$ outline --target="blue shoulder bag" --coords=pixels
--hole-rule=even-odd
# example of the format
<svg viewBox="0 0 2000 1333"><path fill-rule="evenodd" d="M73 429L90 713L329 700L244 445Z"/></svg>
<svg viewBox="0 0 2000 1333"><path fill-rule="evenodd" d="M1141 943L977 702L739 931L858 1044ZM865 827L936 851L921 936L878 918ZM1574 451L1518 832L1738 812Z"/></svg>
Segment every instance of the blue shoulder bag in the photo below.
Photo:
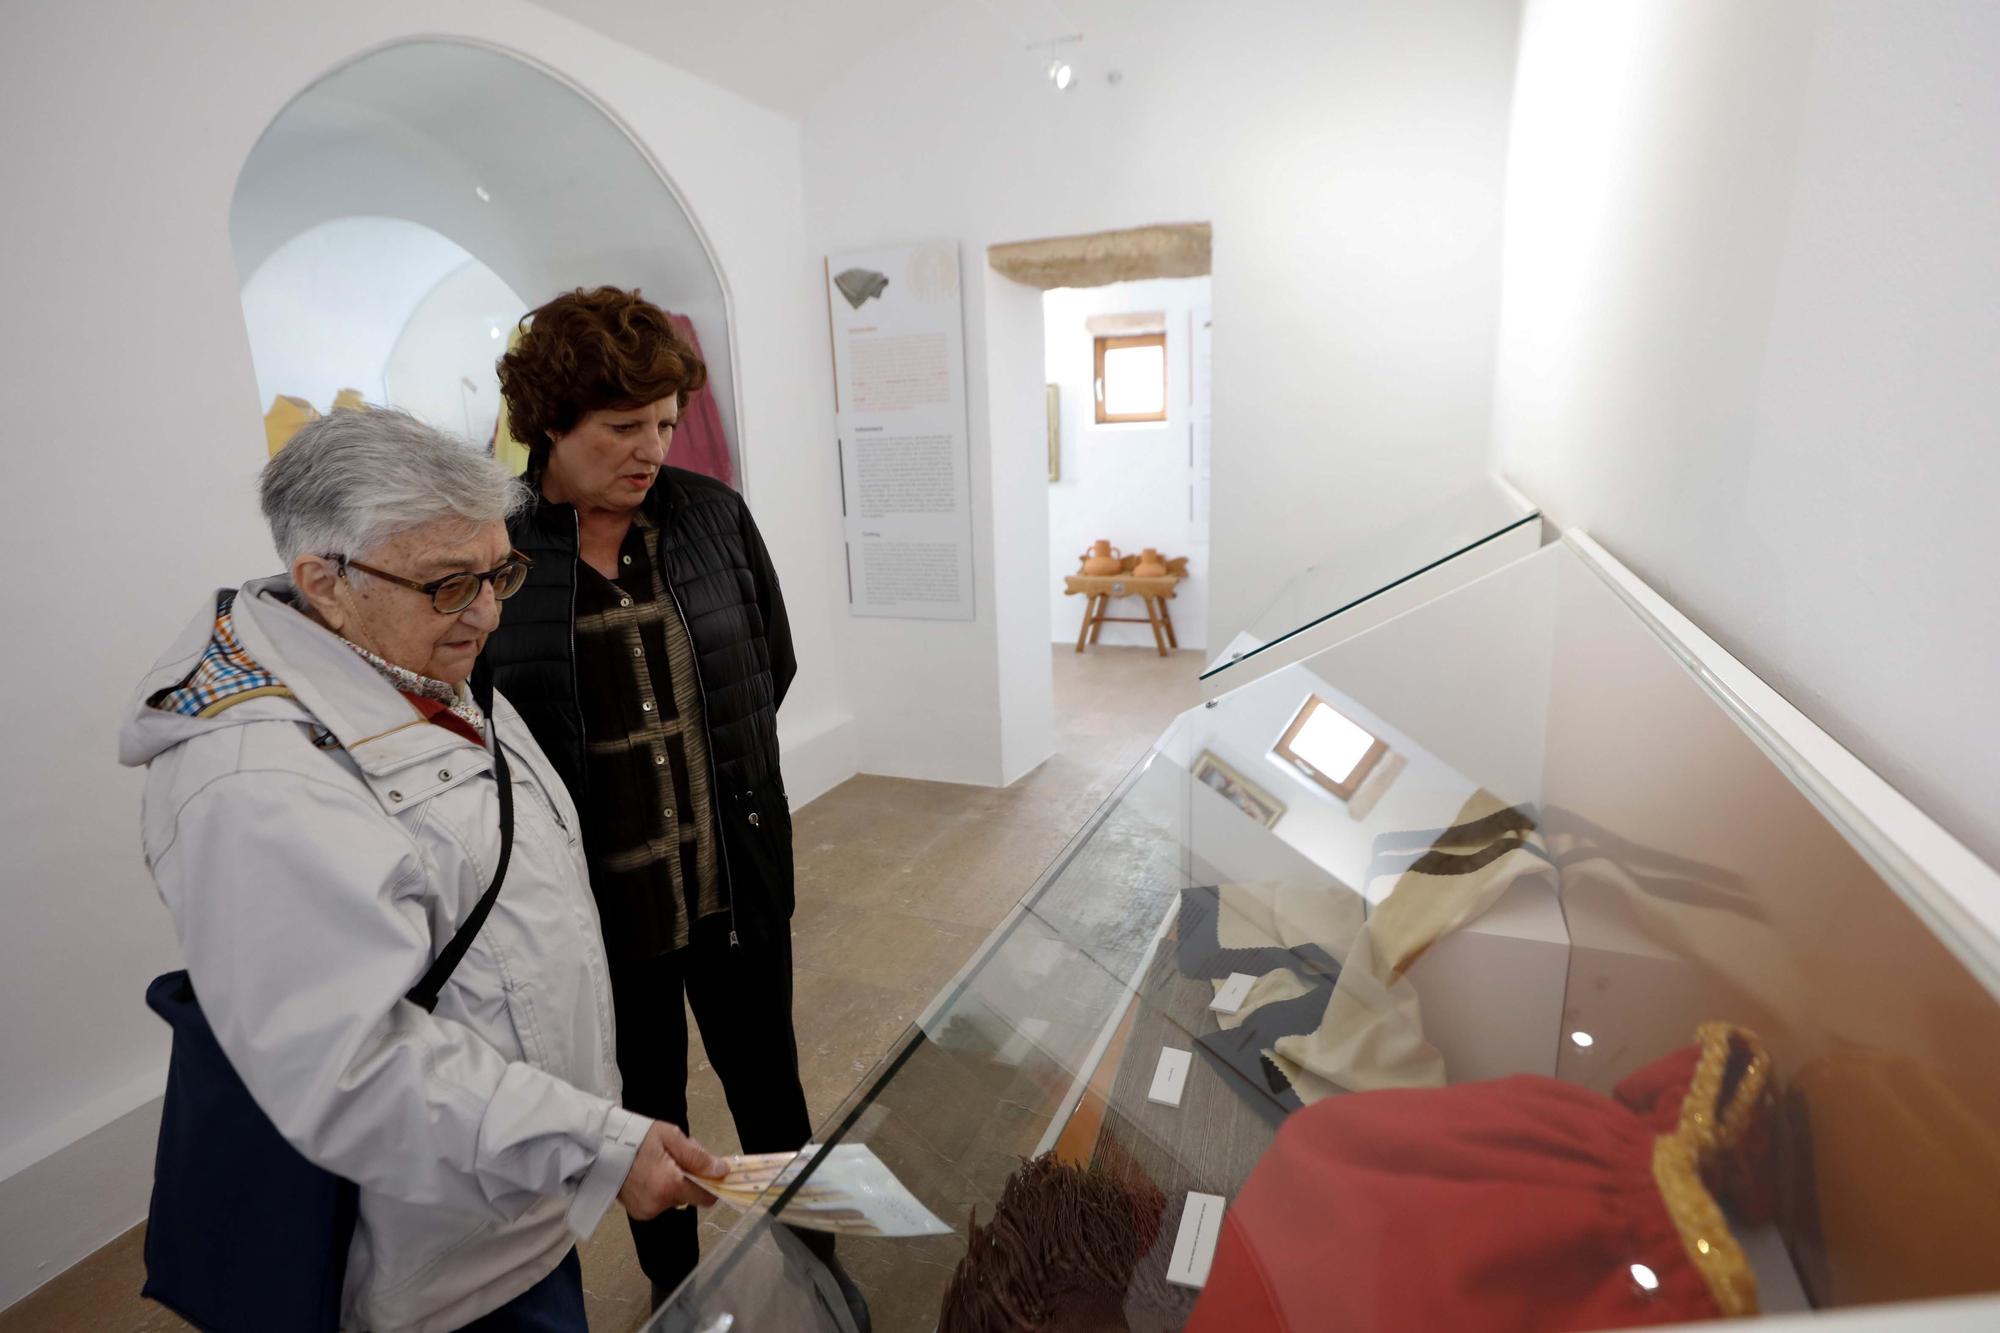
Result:
<svg viewBox="0 0 2000 1333"><path fill-rule="evenodd" d="M144 1250L147 1278L141 1293L211 1333L266 1333L278 1329L312 1333L338 1333L348 1251L357 1216L358 1187L311 1163L285 1140L254 1100L216 1041L185 970L158 977L147 989L147 1003L172 1028L172 1047ZM496 729L492 751L501 809L501 846L493 881L475 908L405 999L429 1012L491 911L510 862L514 832L511 777Z"/></svg>

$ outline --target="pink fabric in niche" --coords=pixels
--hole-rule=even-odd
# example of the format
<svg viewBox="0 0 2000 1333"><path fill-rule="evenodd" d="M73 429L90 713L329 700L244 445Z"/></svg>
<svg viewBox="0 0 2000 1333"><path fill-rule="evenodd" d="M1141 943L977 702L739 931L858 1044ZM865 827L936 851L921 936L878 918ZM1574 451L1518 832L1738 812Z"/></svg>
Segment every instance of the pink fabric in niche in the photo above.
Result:
<svg viewBox="0 0 2000 1333"><path fill-rule="evenodd" d="M717 404L711 387L705 387L689 397L675 432L668 461L671 465L712 477L734 487L735 483L731 455ZM669 312L667 316L676 331L690 343L697 355L701 355L701 346L690 318Z"/></svg>

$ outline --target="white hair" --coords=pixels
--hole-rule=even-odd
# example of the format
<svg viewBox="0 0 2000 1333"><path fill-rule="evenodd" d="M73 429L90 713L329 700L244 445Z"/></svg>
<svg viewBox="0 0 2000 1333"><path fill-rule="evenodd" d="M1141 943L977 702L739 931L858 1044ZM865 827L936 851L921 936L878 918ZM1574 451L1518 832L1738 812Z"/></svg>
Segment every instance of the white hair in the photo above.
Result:
<svg viewBox="0 0 2000 1333"><path fill-rule="evenodd" d="M373 406L338 410L304 425L262 471L259 486L262 509L278 552L288 569L301 555L343 555L360 558L400 534L441 519L456 518L474 526L510 519L529 503L529 493L501 462L399 410Z"/></svg>

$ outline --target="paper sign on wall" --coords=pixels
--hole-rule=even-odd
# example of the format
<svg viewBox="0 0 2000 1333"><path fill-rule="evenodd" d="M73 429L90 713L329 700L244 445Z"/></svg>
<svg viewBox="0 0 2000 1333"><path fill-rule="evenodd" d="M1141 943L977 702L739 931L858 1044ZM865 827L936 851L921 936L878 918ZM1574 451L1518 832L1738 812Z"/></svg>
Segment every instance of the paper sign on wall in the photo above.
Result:
<svg viewBox="0 0 2000 1333"><path fill-rule="evenodd" d="M969 620L974 618L970 469L958 246L950 240L848 251L826 260L826 289L832 330L840 474L850 611L855 616Z"/></svg>

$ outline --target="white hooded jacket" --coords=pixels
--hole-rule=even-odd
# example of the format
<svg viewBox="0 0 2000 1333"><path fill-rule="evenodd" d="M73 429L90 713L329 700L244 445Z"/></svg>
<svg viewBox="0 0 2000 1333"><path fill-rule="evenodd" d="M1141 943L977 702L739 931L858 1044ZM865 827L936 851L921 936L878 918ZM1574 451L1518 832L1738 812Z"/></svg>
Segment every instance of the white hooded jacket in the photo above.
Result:
<svg viewBox="0 0 2000 1333"><path fill-rule="evenodd" d="M609 976L571 800L516 711L496 694L488 728L506 746L515 789L516 834L510 868L491 915L429 1015L403 998L487 889L499 854L499 800L489 751L418 716L410 703L338 637L293 609L283 579L244 586L229 611L242 651L279 685L234 690L192 717L154 703L192 677L215 633L219 601L212 597L140 686L119 742L123 764L148 767L142 821L145 858L174 922L192 982L217 1040L264 1113L310 1161L359 1185L361 1206L346 1279L344 1328L421 1333L460 1327L535 1285L594 1227L617 1194L651 1122L619 1108Z"/></svg>

